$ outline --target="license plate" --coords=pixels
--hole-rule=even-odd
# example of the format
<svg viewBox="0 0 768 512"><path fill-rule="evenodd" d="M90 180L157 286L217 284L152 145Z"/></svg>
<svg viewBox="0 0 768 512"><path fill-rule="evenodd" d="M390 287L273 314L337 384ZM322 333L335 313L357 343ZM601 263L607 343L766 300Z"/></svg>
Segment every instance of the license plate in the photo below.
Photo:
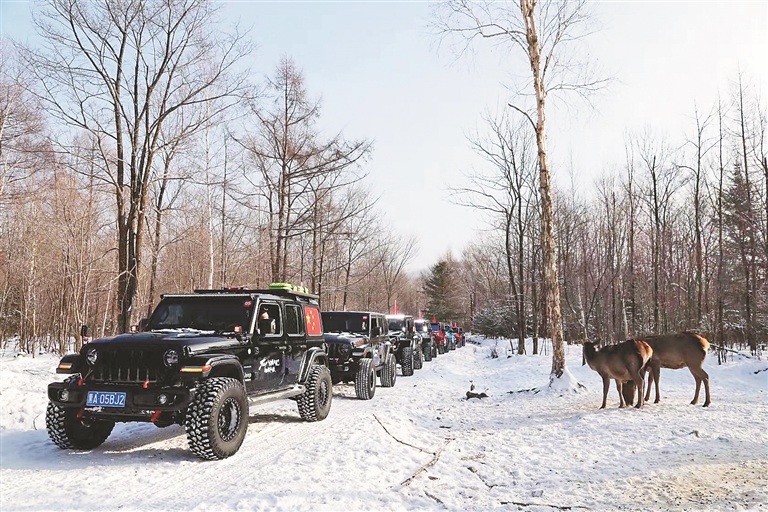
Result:
<svg viewBox="0 0 768 512"><path fill-rule="evenodd" d="M126 399L126 392L113 392L93 391L89 391L87 397L86 406L118 407L125 407Z"/></svg>

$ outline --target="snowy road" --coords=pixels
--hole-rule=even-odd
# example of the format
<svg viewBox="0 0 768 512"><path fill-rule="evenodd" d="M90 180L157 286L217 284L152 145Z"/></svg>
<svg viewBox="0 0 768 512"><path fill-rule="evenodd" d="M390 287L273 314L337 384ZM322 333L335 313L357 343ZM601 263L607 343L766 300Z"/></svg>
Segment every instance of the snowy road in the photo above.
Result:
<svg viewBox="0 0 768 512"><path fill-rule="evenodd" d="M44 429L45 385L54 378L55 358L2 358L0 372L0 510L385 510L418 509L482 510L493 509L555 510L559 507L598 510L637 509L724 510L760 509L768 502L768 404L766 398L768 372L753 373L768 366L766 361L740 360L719 367L711 354L704 367L711 375L713 403L709 409L687 405L693 394L693 379L687 370L661 372L662 402L639 410L619 410L615 389L609 394L608 410L598 411L601 396L599 376L580 364L580 347L569 347L569 369L589 390L568 396L529 392L510 393L546 384L551 359L545 355L489 359L489 348L469 346L439 357L410 378L399 376L395 388L378 388L372 401L356 400L351 386L337 386L329 419L318 423L302 423L292 400L253 408L249 430L241 450L233 458L214 462L198 461L188 450L182 427L159 428L144 424L119 424L105 444L90 452L61 451L50 442ZM464 401L471 380L489 399ZM435 458L437 463L418 472Z"/></svg>

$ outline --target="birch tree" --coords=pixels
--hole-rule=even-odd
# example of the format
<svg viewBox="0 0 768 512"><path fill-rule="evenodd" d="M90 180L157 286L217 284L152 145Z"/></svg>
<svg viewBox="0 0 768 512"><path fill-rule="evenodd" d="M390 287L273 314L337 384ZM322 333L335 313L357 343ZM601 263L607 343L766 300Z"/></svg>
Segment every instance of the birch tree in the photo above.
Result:
<svg viewBox="0 0 768 512"><path fill-rule="evenodd" d="M546 317L553 349L550 385L562 378L566 370L555 239L550 171L547 147L546 101L551 93L572 91L585 96L603 86L606 80L593 78L592 67L575 52L579 42L589 33L591 18L586 0L520 0L519 2L482 0L450 0L436 5L437 28L442 35L457 35L463 43L463 49L467 49L476 39L489 39L513 50L515 56L523 56L530 67L529 81L520 85L519 90L532 94L536 104L530 109L520 104L509 104L512 108L525 117L534 129L538 152L543 272L543 282ZM569 374L565 380L567 386L575 386Z"/></svg>

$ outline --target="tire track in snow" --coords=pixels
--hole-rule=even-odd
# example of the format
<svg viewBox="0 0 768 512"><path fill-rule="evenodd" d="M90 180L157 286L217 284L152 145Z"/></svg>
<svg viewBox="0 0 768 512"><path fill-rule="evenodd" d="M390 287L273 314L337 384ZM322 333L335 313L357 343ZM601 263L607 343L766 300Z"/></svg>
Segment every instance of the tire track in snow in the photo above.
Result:
<svg viewBox="0 0 768 512"><path fill-rule="evenodd" d="M241 474L246 475L253 471L262 470L284 454L300 448L305 444L315 441L329 431L342 429L353 422L361 413L361 404L371 406L370 402L351 400L335 395L330 414L324 421L308 423L298 419L294 422L286 423L291 413L286 407L281 407L276 411L265 411L261 405L251 408L251 424L243 444L236 455L227 459L216 461L195 461L178 468L174 473L174 479L185 482L185 487L193 488L196 495L205 496L217 502L216 498L228 495L227 485L222 485L222 475ZM179 487L170 486L162 491L155 491L150 495L133 501L131 507L140 510L157 510L188 509L189 503L179 504ZM254 418L264 417L278 420L262 424L252 422ZM261 429L254 432L254 425L264 425ZM249 485L245 483L228 482L235 485Z"/></svg>

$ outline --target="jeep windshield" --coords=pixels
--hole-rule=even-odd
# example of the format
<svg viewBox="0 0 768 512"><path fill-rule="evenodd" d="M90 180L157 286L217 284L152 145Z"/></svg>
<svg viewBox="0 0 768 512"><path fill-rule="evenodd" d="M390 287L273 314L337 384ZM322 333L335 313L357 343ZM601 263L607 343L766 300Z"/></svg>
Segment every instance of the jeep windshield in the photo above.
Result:
<svg viewBox="0 0 768 512"><path fill-rule="evenodd" d="M430 331L430 326L426 322L422 322L416 321L415 324L416 329L418 332L422 332L426 333Z"/></svg>
<svg viewBox="0 0 768 512"><path fill-rule="evenodd" d="M192 329L203 331L226 332L235 332L235 326L239 326L244 333L250 330L253 301L248 297L207 297L192 296L188 297L167 297L162 300L149 319L146 330Z"/></svg>
<svg viewBox="0 0 768 512"><path fill-rule="evenodd" d="M360 313L338 312L321 312L324 331L327 333L332 332L337 332L352 333L368 335L370 322L369 315Z"/></svg>
<svg viewBox="0 0 768 512"><path fill-rule="evenodd" d="M390 319L388 322L388 327L389 331L404 331L405 329L405 321L401 319Z"/></svg>

